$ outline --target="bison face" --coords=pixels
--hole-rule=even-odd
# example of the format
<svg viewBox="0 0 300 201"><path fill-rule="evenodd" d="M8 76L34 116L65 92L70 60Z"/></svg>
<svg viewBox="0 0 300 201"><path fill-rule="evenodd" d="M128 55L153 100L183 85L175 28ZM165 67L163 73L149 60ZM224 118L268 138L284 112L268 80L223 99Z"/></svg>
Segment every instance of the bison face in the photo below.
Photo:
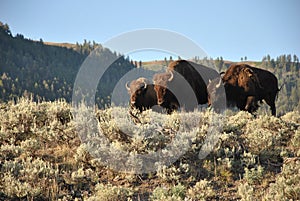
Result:
<svg viewBox="0 0 300 201"><path fill-rule="evenodd" d="M155 91L157 96L157 102L160 106L161 105L165 102L165 98L164 98L166 95L166 89L167 91L166 87L158 85L155 85L154 88Z"/></svg>
<svg viewBox="0 0 300 201"><path fill-rule="evenodd" d="M167 89L168 83L169 82L171 82L173 78L173 73L170 71L167 72L154 75L153 80L155 87L154 85L154 89L156 93L157 99L157 103L160 105L166 104L170 98L171 94L170 96L171 92Z"/></svg>
<svg viewBox="0 0 300 201"><path fill-rule="evenodd" d="M148 82L150 82L145 78L140 78L136 80L133 80L128 87L128 83L126 83L126 87L130 96L130 105L135 107L139 107L138 106L143 103L141 103L144 96L146 92Z"/></svg>
<svg viewBox="0 0 300 201"><path fill-rule="evenodd" d="M221 78L217 78L213 80L209 80L209 84L207 85L208 97L208 106L213 106L217 104L222 101L225 95L224 90L224 88L222 84L222 80Z"/></svg>
<svg viewBox="0 0 300 201"><path fill-rule="evenodd" d="M130 98L130 103L135 106L139 104L142 101L140 101L144 95L146 90L146 87L142 86L140 88L135 91L131 93Z"/></svg>

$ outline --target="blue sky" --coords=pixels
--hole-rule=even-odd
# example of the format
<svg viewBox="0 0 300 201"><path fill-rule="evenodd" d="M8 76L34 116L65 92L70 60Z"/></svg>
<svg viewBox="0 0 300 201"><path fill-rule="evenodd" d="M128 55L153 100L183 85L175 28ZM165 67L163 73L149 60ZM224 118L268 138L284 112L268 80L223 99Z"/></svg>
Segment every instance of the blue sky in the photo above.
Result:
<svg viewBox="0 0 300 201"><path fill-rule="evenodd" d="M69 0L54 0L50 1L34 0L0 0L0 21L8 24L13 34L22 33L25 37L37 40L41 38L45 41L56 42L68 42L72 43L81 42L85 39L102 43L117 35L134 30L146 28L156 28L173 31L183 35L197 43L210 56L215 58L222 55L224 59L238 61L242 57L247 56L248 60L260 60L267 54L276 57L282 54L295 54L300 58L300 1L296 0L234 0L180 1L154 0L150 1L132 0L125 1ZM150 58L142 58L146 61Z"/></svg>

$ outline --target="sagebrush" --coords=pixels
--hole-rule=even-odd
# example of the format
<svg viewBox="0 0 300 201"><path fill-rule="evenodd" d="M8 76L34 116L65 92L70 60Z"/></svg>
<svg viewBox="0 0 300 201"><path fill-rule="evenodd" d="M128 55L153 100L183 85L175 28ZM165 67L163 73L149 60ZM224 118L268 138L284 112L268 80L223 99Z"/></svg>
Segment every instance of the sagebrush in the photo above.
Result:
<svg viewBox="0 0 300 201"><path fill-rule="evenodd" d="M92 110L97 121L97 128L85 128L80 126L88 124L87 119L82 118L80 122L74 120L71 106L64 101L35 103L29 99L24 98L15 102L1 103L0 108L0 200L20 199L25 200L177 200L233 200L237 199L246 200L299 200L300 157L300 116L299 111L290 112L279 118L259 114L255 117L245 112L231 112L223 114L216 114L208 110L189 112L191 113L177 112L171 115L147 111L139 115L142 124L134 124L128 114L128 108L115 107L103 110ZM176 160L169 165L155 163L156 170L142 174L137 172L137 167L145 168L151 164L142 160L136 160L134 156L138 154L143 155L159 151L166 148L170 143L180 148L185 147L184 151L181 155L175 156ZM128 171L117 171L114 165L107 165L104 160L110 156L105 153L90 153L98 146L99 150L108 145L113 147L112 151L118 150L128 153L126 160L121 158L113 161L124 162L127 167L133 167ZM107 140L105 146L100 140L93 144L87 139L97 139L97 135L89 132L94 129L101 129ZM205 148L211 148L204 158L199 157L199 152ZM85 129L85 136L79 135L78 129ZM212 142L213 147L208 146L204 143ZM119 157L118 153L109 153L115 157ZM210 137L212 130L215 135ZM221 126L214 130L217 124ZM174 152L169 152L171 158Z"/></svg>

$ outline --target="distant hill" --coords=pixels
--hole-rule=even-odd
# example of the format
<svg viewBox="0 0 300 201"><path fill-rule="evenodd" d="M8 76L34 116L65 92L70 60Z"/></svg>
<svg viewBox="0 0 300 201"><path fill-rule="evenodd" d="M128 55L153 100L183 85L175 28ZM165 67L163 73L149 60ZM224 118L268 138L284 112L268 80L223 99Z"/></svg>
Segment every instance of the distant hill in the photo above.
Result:
<svg viewBox="0 0 300 201"><path fill-rule="evenodd" d="M63 43L49 42L42 42L46 45L55 46L61 47L65 47L71 49L75 49L76 51L76 46L77 48L76 44L68 43Z"/></svg>
<svg viewBox="0 0 300 201"><path fill-rule="evenodd" d="M103 99L107 99L111 94L113 87L124 74L136 67L130 61L106 48L104 48L99 44L86 41L82 44L56 43L51 42L35 41L26 38L20 34L13 36L7 24L0 23L0 100L7 101L18 97L31 95L35 100L39 99L46 100L66 99L67 101L71 100L74 81L80 66L90 52L97 48L101 48L102 53L107 57L115 60L100 81L99 86L101 89L101 97L96 97L99 102Z"/></svg>

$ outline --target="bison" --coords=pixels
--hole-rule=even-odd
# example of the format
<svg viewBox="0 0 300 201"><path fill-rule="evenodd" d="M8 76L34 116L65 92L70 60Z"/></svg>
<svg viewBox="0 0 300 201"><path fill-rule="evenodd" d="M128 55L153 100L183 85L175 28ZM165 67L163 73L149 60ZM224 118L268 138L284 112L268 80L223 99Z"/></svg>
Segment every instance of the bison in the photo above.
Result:
<svg viewBox="0 0 300 201"><path fill-rule="evenodd" d="M208 86L209 96L209 104L212 104L212 102L218 100L220 97L219 90L221 81L225 89L227 104L229 106L237 106L241 110L245 110L251 113L255 112L258 108L258 102L262 102L264 99L271 109L272 115L276 116L276 111L275 102L278 91L278 83L277 79L274 74L266 70L256 68L246 64L232 64L225 73L221 80L216 80L212 81Z"/></svg>
<svg viewBox="0 0 300 201"><path fill-rule="evenodd" d="M169 112L178 109L180 106L178 99L171 91L170 89L177 89L175 90L181 94L179 95L184 97L184 104L185 109L190 110L196 106L193 104L189 104L194 101L190 99L194 95L196 99L197 104L207 104L208 100L207 86L209 79L214 79L220 75L214 70L208 67L188 61L184 60L178 60L170 63L168 67L166 72L162 73L155 74L153 77L154 89L156 93L158 104L168 109ZM192 90L192 94L189 93L183 85L182 78L187 82Z"/></svg>
<svg viewBox="0 0 300 201"><path fill-rule="evenodd" d="M139 110L141 112L147 109L149 109L155 105L157 105L157 102L156 93L154 89L154 85L149 82L151 81L143 77L138 78L138 79L131 81L130 85L128 87L128 83L126 83L126 90L127 88L129 95L130 93L130 104L131 108L135 108Z"/></svg>

